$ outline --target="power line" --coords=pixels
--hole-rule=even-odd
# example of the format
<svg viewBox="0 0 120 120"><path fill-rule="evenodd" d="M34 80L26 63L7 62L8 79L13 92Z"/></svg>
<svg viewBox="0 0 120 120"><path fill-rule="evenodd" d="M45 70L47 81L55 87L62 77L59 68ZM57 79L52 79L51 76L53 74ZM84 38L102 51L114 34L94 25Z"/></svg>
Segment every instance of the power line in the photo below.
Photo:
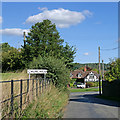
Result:
<svg viewBox="0 0 120 120"><path fill-rule="evenodd" d="M99 50L106 51L115 50L120 48L120 47L115 47L117 48L105 49L101 49Z"/></svg>

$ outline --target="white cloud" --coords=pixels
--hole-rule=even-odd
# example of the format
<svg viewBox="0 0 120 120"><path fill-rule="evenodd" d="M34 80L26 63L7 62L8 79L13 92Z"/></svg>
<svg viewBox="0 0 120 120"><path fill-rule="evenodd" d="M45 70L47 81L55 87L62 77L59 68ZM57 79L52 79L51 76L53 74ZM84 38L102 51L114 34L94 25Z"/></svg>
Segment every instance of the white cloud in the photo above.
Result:
<svg viewBox="0 0 120 120"><path fill-rule="evenodd" d="M39 14L28 17L28 18L25 23L33 24L38 22L42 22L44 19L48 19L52 21L54 23L60 28L64 28L68 27L72 25L75 25L82 22L84 19L85 21L86 16L91 15L93 14L89 11L87 10L86 10L82 12L71 11L66 9L60 8L58 9L49 10L45 9L42 13L39 13Z"/></svg>
<svg viewBox="0 0 120 120"><path fill-rule="evenodd" d="M86 56L90 54L88 53L84 53L85 56L86 54Z"/></svg>
<svg viewBox="0 0 120 120"><path fill-rule="evenodd" d="M0 25L2 22L2 16L0 16Z"/></svg>
<svg viewBox="0 0 120 120"><path fill-rule="evenodd" d="M42 11L47 10L49 9L46 7L40 8L42 7L38 7L38 9Z"/></svg>
<svg viewBox="0 0 120 120"><path fill-rule="evenodd" d="M26 36L29 31L28 29L12 28L10 29L8 28L5 29L0 30L0 34L7 35L8 35L12 36L10 35L14 36L12 35L17 36L23 36L23 32L26 32Z"/></svg>
<svg viewBox="0 0 120 120"><path fill-rule="evenodd" d="M84 10L82 13L84 14L82 15L88 16L88 17L93 15L93 13L88 10Z"/></svg>

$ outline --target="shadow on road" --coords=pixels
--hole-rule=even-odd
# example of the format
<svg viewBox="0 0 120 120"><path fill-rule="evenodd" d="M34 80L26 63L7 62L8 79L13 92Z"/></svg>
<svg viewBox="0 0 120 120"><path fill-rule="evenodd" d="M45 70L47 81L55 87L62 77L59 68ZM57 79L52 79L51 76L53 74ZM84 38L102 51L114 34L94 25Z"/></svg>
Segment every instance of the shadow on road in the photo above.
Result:
<svg viewBox="0 0 120 120"><path fill-rule="evenodd" d="M80 102L90 103L99 104L105 105L109 106L120 107L120 103L118 102L112 101L110 100L106 100L101 98L97 98L95 97L99 94L87 94L83 95L74 95L76 96L72 95L71 98L70 97L69 101Z"/></svg>

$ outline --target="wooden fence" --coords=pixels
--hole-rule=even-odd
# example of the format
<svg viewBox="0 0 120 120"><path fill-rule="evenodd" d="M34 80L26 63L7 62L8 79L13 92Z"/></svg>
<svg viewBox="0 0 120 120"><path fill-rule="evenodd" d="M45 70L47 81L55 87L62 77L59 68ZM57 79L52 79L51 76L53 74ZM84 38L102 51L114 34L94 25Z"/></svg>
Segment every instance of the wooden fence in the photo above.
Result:
<svg viewBox="0 0 120 120"><path fill-rule="evenodd" d="M6 118L11 118L20 117L22 114L22 112L29 103L30 102L35 99L42 94L44 90L48 87L49 87L50 83L50 79L23 79L25 80L21 79L23 80L16 80L4 81L0 81L0 84L2 84L2 99L0 103L1 104L2 112L1 118L3 119Z"/></svg>

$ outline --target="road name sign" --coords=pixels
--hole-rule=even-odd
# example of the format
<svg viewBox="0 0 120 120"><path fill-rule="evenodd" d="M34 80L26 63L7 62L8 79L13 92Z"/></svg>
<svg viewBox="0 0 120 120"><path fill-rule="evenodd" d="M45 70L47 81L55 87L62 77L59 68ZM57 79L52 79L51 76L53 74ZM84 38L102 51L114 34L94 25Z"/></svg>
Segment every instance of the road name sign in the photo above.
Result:
<svg viewBox="0 0 120 120"><path fill-rule="evenodd" d="M27 72L29 75L29 81L30 79L30 75L33 74L44 74L44 79L45 79L47 72L47 70L43 69L28 69Z"/></svg>
<svg viewBox="0 0 120 120"><path fill-rule="evenodd" d="M29 74L47 74L47 70L43 69L28 69L27 72Z"/></svg>

